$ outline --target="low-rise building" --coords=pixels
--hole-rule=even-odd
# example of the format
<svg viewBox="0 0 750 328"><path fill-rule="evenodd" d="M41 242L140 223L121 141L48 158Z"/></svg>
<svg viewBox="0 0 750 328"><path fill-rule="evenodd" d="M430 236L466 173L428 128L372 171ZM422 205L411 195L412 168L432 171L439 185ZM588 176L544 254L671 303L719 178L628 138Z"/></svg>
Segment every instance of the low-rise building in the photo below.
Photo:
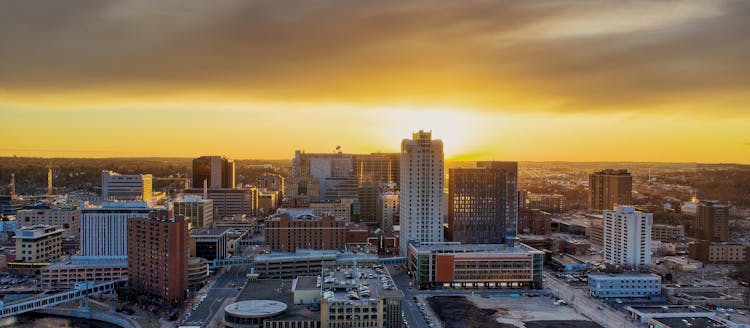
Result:
<svg viewBox="0 0 750 328"><path fill-rule="evenodd" d="M681 271L685 272L694 271L700 269L704 265L699 261L693 260L687 257L681 256L665 256L662 260L664 264L668 269Z"/></svg>
<svg viewBox="0 0 750 328"><path fill-rule="evenodd" d="M192 257L188 259L188 288L194 291L199 290L205 285L208 279L209 275L209 267L208 263L205 258L196 257Z"/></svg>
<svg viewBox="0 0 750 328"><path fill-rule="evenodd" d="M671 284L662 286L662 295L668 298L672 304L710 306L716 306L728 308L736 308L745 304L743 300L728 294L729 291L727 287L708 285L701 286L691 285L681 285Z"/></svg>
<svg viewBox="0 0 750 328"><path fill-rule="evenodd" d="M544 253L524 244L514 245L488 244L465 244L450 242L448 243L437 243L409 244L407 261L409 268L414 274L413 280L418 288L444 287L459 288L525 288L538 289L542 288L542 280Z"/></svg>
<svg viewBox="0 0 750 328"><path fill-rule="evenodd" d="M328 265L324 266L321 277L322 288L321 317L321 327L327 328L346 327L402 327L401 302L405 295L396 286L386 268L381 265L366 266L358 264L356 265Z"/></svg>
<svg viewBox="0 0 750 328"><path fill-rule="evenodd" d="M666 242L678 239L681 239L685 237L684 225L682 225L652 224L652 240L657 240Z"/></svg>
<svg viewBox="0 0 750 328"><path fill-rule="evenodd" d="M40 284L42 289L59 290L64 290L73 289L77 283L86 282L92 282L96 283L120 279L128 277L128 267L127 260L115 259L90 259L73 257L72 261L58 263L42 268L40 274Z"/></svg>
<svg viewBox="0 0 750 328"><path fill-rule="evenodd" d="M578 271L585 271L587 268L587 264L583 261L580 260L570 255L566 254L556 254L551 256L550 263L552 267L559 271L571 272Z"/></svg>
<svg viewBox="0 0 750 328"><path fill-rule="evenodd" d="M674 319L701 318L714 318L714 313L707 308L699 306L677 305L640 305L638 306L633 305L629 306L626 306L628 316L631 320L645 324L654 319L658 321L664 319L670 320ZM695 326L698 327L705 327L703 326Z"/></svg>
<svg viewBox="0 0 750 328"><path fill-rule="evenodd" d="M685 317L678 317L656 318L650 318L647 322L649 328L694 328L699 327L722 328L729 328L733 326L725 322L708 317L702 317L689 316Z"/></svg>
<svg viewBox="0 0 750 328"><path fill-rule="evenodd" d="M359 253L355 254L347 252L343 253L335 250L319 250L299 249L295 252L275 252L256 255L253 260L255 271L259 276L259 278L276 279L291 278L307 275L316 275L320 273L324 263L352 263L356 261L358 263L380 263L377 254Z"/></svg>
<svg viewBox="0 0 750 328"><path fill-rule="evenodd" d="M602 298L609 298L644 297L657 296L661 294L661 277L653 274L635 273L621 273L615 274L609 273L595 272L588 275L588 287L591 296Z"/></svg>
<svg viewBox="0 0 750 328"><path fill-rule="evenodd" d="M748 246L743 244L733 243L716 243L704 240L702 241L688 243L688 256L693 259L703 262L704 264L711 263L742 264L748 261Z"/></svg>
<svg viewBox="0 0 750 328"><path fill-rule="evenodd" d="M40 268L47 266L59 260L62 253L62 229L48 225L35 225L21 228L16 231L16 258L14 262L9 262L8 267L15 271L30 274L37 274Z"/></svg>
<svg viewBox="0 0 750 328"><path fill-rule="evenodd" d="M227 256L228 228L217 228L213 229L205 228L195 229L190 230L190 236L192 240L190 244L190 254L195 257L203 258L210 261L218 259L225 259Z"/></svg>

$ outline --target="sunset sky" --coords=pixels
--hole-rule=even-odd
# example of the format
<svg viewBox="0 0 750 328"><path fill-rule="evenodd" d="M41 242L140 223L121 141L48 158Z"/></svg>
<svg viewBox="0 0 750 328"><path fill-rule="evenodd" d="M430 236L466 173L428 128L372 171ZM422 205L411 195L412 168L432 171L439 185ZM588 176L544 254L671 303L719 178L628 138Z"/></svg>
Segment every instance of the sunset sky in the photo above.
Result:
<svg viewBox="0 0 750 328"><path fill-rule="evenodd" d="M219 154L235 158L280 159L292 157L295 149L326 153L340 145L345 153L398 152L401 139L418 129L432 129L434 137L443 139L448 160L681 161L750 163L750 1L182 1L4 1L0 7L0 156L109 157L158 156L180 157Z"/></svg>

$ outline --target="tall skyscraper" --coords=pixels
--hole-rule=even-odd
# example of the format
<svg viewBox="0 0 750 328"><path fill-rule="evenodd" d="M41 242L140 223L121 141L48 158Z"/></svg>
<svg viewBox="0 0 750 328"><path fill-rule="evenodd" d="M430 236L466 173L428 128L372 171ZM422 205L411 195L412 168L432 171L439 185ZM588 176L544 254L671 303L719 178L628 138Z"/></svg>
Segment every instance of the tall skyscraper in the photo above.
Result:
<svg viewBox="0 0 750 328"><path fill-rule="evenodd" d="M704 240L718 242L723 242L728 241L729 237L728 225L729 213L729 207L715 202L705 201L698 204L695 222L695 237Z"/></svg>
<svg viewBox="0 0 750 328"><path fill-rule="evenodd" d="M619 206L614 210L603 210L603 256L604 260L613 264L627 265L636 267L649 265L651 257L651 240L653 217L652 213L643 213L635 210L634 206Z"/></svg>
<svg viewBox="0 0 750 328"><path fill-rule="evenodd" d="M404 139L401 144L400 177L400 253L406 256L409 242L443 242L443 227L444 215L443 211L444 193L444 165L443 142L437 139L433 140L430 132L421 130L412 134L412 139Z"/></svg>
<svg viewBox="0 0 750 328"><path fill-rule="evenodd" d="M106 170L102 172L102 201L135 201L152 202L152 183L153 179L151 174L134 174L126 175Z"/></svg>
<svg viewBox="0 0 750 328"><path fill-rule="evenodd" d="M174 305L184 300L188 286L187 278L188 274L188 256L189 238L187 225L182 216L169 218L169 211L151 213L147 218L134 218L128 221L127 239L128 243L128 271L129 283L135 290L158 296Z"/></svg>
<svg viewBox="0 0 750 328"><path fill-rule="evenodd" d="M517 162L477 162L478 168L453 168L449 170L449 187L448 206L449 234L452 240L468 244L481 244L504 243L508 237L514 237L516 234L518 217Z"/></svg>
<svg viewBox="0 0 750 328"><path fill-rule="evenodd" d="M204 182L206 180L208 188L235 188L235 165L233 160L220 156L203 156L193 160L193 188L202 188Z"/></svg>
<svg viewBox="0 0 750 328"><path fill-rule="evenodd" d="M617 170L608 169L598 172L592 173L589 178L589 209L594 211L611 210L620 205L633 205L632 194L632 175L626 170Z"/></svg>

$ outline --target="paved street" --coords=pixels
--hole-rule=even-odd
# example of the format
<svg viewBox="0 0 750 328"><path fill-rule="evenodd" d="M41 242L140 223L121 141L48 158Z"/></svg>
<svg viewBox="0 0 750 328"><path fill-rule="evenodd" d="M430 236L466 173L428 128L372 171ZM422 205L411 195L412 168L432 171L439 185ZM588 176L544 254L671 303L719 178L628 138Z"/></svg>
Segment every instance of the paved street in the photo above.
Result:
<svg viewBox="0 0 750 328"><path fill-rule="evenodd" d="M545 273L544 282L545 288L549 290L558 297L564 300L582 314L604 327L611 328L632 328L639 327L638 323L628 320L624 313L616 311L588 296L586 287L579 288L573 287L556 279L553 275Z"/></svg>
<svg viewBox="0 0 750 328"><path fill-rule="evenodd" d="M229 267L223 269L212 277L208 285L198 293L194 299L194 303L203 298L202 300L193 311L193 304L189 306L190 316L182 325L187 326L191 325L205 327L213 327L220 323L223 315L223 308L235 299L247 280L246 275L249 269L243 266ZM205 298L201 297L205 294Z"/></svg>

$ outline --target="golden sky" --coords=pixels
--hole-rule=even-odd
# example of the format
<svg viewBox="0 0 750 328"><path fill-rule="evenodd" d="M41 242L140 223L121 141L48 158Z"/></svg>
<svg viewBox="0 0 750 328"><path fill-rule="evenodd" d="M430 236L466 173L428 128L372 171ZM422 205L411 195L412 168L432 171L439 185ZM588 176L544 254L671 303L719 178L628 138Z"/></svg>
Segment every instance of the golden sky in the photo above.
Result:
<svg viewBox="0 0 750 328"><path fill-rule="evenodd" d="M433 130L433 136L444 139L448 159L607 161L681 161L750 163L750 3L742 1L390 1L363 2L351 1L91 1L4 1L0 21L0 156L195 156L215 153L237 158L292 158L294 148L323 153L341 145L345 152L398 151L400 140L419 128Z"/></svg>

